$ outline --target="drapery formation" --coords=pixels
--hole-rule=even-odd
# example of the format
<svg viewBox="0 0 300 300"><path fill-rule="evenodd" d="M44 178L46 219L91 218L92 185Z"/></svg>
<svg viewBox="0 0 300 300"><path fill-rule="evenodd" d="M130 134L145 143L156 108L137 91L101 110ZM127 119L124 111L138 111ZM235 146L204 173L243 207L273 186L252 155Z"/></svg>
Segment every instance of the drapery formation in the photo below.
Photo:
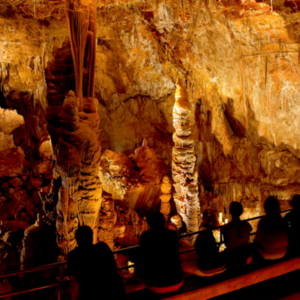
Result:
<svg viewBox="0 0 300 300"><path fill-rule="evenodd" d="M75 75L75 84L76 88L75 91L76 95L80 100L80 106L82 105L83 97L93 97L94 91L95 56L96 52L96 34L97 30L96 19L96 0L65 0L66 8L66 14L71 45Z"/></svg>

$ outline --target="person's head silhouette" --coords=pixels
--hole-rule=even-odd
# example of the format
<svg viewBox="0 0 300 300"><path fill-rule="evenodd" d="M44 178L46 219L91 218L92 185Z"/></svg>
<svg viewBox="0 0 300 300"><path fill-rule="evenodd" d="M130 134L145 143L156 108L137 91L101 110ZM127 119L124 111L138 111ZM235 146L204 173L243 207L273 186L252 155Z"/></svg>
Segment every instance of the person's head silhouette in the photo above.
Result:
<svg viewBox="0 0 300 300"><path fill-rule="evenodd" d="M150 224L151 229L158 230L164 228L165 224L165 221L164 216L159 212L157 212L153 214L149 221L149 226Z"/></svg>
<svg viewBox="0 0 300 300"><path fill-rule="evenodd" d="M264 204L264 208L267 215L273 214L277 214L278 213L280 209L280 205L278 200L275 197L271 196L267 198Z"/></svg>
<svg viewBox="0 0 300 300"><path fill-rule="evenodd" d="M75 233L75 238L79 247L83 247L90 246L93 244L93 233L92 229L88 226L82 226L78 228Z"/></svg>
<svg viewBox="0 0 300 300"><path fill-rule="evenodd" d="M297 195L294 195L291 202L291 206L296 210L299 211L300 209L300 195L296 194Z"/></svg>
<svg viewBox="0 0 300 300"><path fill-rule="evenodd" d="M239 220L241 215L242 215L243 211L243 207L241 203L237 202L232 202L230 205L229 209L230 213L232 216L232 220Z"/></svg>

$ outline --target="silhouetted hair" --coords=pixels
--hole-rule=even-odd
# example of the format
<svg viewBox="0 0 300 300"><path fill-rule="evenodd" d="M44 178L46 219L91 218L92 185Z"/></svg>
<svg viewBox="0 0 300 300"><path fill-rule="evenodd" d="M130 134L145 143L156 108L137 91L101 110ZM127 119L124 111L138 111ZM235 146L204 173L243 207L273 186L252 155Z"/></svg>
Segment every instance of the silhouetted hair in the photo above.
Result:
<svg viewBox="0 0 300 300"><path fill-rule="evenodd" d="M96 256L95 263L100 265L98 266L100 266L98 270L102 269L101 271L105 273L108 270L115 270L116 264L113 253L109 246L104 242L98 242L94 247L96 252Z"/></svg>
<svg viewBox="0 0 300 300"><path fill-rule="evenodd" d="M279 202L275 197L271 196L267 198L264 204L264 208L267 215L269 214L273 214L279 212L280 208L280 206Z"/></svg>
<svg viewBox="0 0 300 300"><path fill-rule="evenodd" d="M296 194L297 195L294 195L291 202L291 206L295 209L300 210L300 195Z"/></svg>
<svg viewBox="0 0 300 300"><path fill-rule="evenodd" d="M163 214L159 212L157 212L153 214L148 222L152 230L153 229L160 229L164 227L165 225L165 220Z"/></svg>
<svg viewBox="0 0 300 300"><path fill-rule="evenodd" d="M93 243L93 233L92 229L88 226L82 226L78 228L75 233L75 238L77 242L78 246L85 246L92 245Z"/></svg>
<svg viewBox="0 0 300 300"><path fill-rule="evenodd" d="M243 212L243 207L241 203L237 202L231 202L229 209L231 215L235 218L237 218L241 216Z"/></svg>

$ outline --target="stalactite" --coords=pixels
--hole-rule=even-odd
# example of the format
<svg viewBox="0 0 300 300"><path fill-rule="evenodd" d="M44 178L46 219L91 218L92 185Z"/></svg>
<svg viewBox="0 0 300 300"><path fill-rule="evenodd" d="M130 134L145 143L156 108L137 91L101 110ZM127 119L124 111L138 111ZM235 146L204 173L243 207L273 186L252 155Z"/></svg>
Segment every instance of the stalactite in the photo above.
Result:
<svg viewBox="0 0 300 300"><path fill-rule="evenodd" d="M71 0L65 0L66 6L66 14L71 44L75 76L75 90L76 96L80 98L80 103L82 106L83 90L83 68L84 58L86 39L88 28L88 21L86 16L86 12L82 9L81 5L79 6Z"/></svg>
<svg viewBox="0 0 300 300"><path fill-rule="evenodd" d="M83 5L79 0L79 3L73 2L73 0L65 0L66 6L66 12L68 27L71 43L71 47L73 59L76 85L75 90L76 95L80 100L80 107L82 106L83 96L89 97L93 97L94 91L94 75L95 67L96 45L96 33L97 29L96 20L96 0L90 0L88 5ZM84 65L87 68L87 74L86 87L83 88Z"/></svg>
<svg viewBox="0 0 300 300"><path fill-rule="evenodd" d="M198 195L198 175L196 169L196 159L194 145L194 141L192 135L192 125L190 120L191 116L191 107L188 98L187 92L178 78L176 85L175 103L173 110L173 124L175 128L175 132L173 136L174 145L172 155L172 173L175 189L174 199L176 203L178 213L182 218L185 223L187 228L187 232L193 232L199 230L200 220L200 205ZM188 243L193 243L195 238L192 237L188 239Z"/></svg>
<svg viewBox="0 0 300 300"><path fill-rule="evenodd" d="M241 59L241 65L242 83L242 94L244 106L245 116L246 120L245 121L245 126L247 130L248 126L248 113L246 101L246 85L245 68L245 58L244 55Z"/></svg>

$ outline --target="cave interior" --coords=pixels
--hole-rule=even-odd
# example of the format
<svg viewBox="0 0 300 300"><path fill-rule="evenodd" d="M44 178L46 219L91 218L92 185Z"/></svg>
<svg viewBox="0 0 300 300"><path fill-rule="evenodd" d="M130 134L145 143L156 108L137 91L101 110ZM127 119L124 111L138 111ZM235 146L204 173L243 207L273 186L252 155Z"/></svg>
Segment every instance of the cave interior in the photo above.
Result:
<svg viewBox="0 0 300 300"><path fill-rule="evenodd" d="M204 222L216 227L230 221L229 206L232 201L241 202L244 208L243 219L264 215L263 204L267 196L275 196L280 202L282 210L290 208L290 198L300 192L300 109L299 60L300 0L137 0L0 0L0 265L0 273L54 261L59 256L62 261L76 245L75 232L78 226L89 225L94 233L94 242L104 241L114 250L139 244L140 235L148 229L147 218L157 211L161 211L168 227L185 232L197 231ZM39 254L58 246L57 255L47 255L47 261ZM122 262L127 259L119 255Z"/></svg>

